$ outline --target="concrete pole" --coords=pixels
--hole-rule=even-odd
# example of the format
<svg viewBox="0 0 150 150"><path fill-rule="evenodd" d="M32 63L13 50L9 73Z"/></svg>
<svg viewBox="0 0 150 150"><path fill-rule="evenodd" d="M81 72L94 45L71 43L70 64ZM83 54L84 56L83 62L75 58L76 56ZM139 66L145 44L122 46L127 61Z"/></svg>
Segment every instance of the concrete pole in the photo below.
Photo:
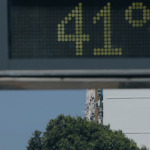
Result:
<svg viewBox="0 0 150 150"><path fill-rule="evenodd" d="M95 122L97 123L98 118L99 108L95 108ZM99 98L98 91L98 89L95 89L95 103L98 102Z"/></svg>

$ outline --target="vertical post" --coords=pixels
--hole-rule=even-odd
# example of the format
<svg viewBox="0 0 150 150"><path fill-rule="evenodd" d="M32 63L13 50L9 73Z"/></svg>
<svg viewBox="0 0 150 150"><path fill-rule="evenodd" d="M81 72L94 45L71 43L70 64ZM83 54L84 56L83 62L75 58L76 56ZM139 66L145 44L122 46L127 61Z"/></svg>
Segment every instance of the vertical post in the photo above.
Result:
<svg viewBox="0 0 150 150"><path fill-rule="evenodd" d="M103 125L103 89L101 92L100 103L100 107L102 115L101 122Z"/></svg>
<svg viewBox="0 0 150 150"><path fill-rule="evenodd" d="M103 124L103 90L100 89L96 89L96 96L97 94L96 99L97 103L98 101L96 108L96 114L97 118L96 119L97 123L99 123Z"/></svg>
<svg viewBox="0 0 150 150"><path fill-rule="evenodd" d="M99 108L97 108L95 107L95 122L97 123L98 120ZM99 99L98 90L99 89L95 89L95 105L96 107L96 101L97 103Z"/></svg>

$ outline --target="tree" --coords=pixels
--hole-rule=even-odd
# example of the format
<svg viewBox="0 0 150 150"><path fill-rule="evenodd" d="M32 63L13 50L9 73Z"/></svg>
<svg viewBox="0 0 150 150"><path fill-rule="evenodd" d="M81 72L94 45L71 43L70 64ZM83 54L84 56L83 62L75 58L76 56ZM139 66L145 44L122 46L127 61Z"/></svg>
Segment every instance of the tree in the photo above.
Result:
<svg viewBox="0 0 150 150"><path fill-rule="evenodd" d="M69 116L60 115L55 119L51 119L47 125L46 130L41 137L42 132L36 130L33 134L33 137L30 138L28 142L27 150L141 150L133 140L126 137L124 133L120 130L119 131L115 131L110 129L110 125L106 125L96 124L97 123L87 121L84 117L84 119L78 116L77 117L73 117ZM142 150L148 150L144 145L141 149Z"/></svg>
<svg viewBox="0 0 150 150"><path fill-rule="evenodd" d="M141 150L150 150L145 146L143 145L141 148Z"/></svg>
<svg viewBox="0 0 150 150"><path fill-rule="evenodd" d="M28 146L29 145L27 148L27 150L42 150L42 141L41 134L43 133L37 130L35 130L33 134L32 133L33 137L32 136L28 142Z"/></svg>

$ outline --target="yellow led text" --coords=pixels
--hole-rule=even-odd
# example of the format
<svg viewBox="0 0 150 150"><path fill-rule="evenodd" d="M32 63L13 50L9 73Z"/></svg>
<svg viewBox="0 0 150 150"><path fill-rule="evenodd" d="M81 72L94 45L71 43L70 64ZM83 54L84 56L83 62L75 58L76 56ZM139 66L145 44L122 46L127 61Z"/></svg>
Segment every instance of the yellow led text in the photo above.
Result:
<svg viewBox="0 0 150 150"><path fill-rule="evenodd" d="M89 41L90 39L88 34L83 34L82 29L82 3L79 3L79 5L75 7L76 8L72 10L71 13L69 13L67 17L64 18L64 21L63 19L59 25L58 23L58 41L61 42L59 41L64 41L66 42L71 41L75 42L76 48L76 55L79 56L83 55L83 42L85 41ZM73 34L65 34L65 24L69 24L67 23L74 17L75 19L75 34L71 35Z"/></svg>
<svg viewBox="0 0 150 150"><path fill-rule="evenodd" d="M128 20L129 24L132 24L133 27L143 27L143 24L147 22L147 20L150 20L150 9L146 9L146 7L145 5L144 7L142 2L137 2L135 3L136 2L132 3L132 6L129 6L128 9L125 10L125 20ZM137 9L138 10L139 9L143 10L143 19L141 20L134 20L132 17L132 10L134 10Z"/></svg>
<svg viewBox="0 0 150 150"><path fill-rule="evenodd" d="M97 13L95 17L93 17L93 24L96 24L98 20L100 20L101 17L105 18L104 19L104 48L94 48L94 53L93 53L95 56L100 55L122 55L122 48L112 48L111 41L111 10L110 12L111 8L111 4L109 3L106 4L108 5L103 7L105 8L99 11L101 12Z"/></svg>

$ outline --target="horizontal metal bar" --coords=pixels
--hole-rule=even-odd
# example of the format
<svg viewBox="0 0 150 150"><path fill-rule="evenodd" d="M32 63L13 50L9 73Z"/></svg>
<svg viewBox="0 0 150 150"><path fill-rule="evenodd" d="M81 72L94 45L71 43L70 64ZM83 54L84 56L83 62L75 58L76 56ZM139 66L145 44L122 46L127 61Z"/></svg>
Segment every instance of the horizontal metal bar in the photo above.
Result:
<svg viewBox="0 0 150 150"><path fill-rule="evenodd" d="M106 70L4 70L0 71L0 76L6 77L10 76L11 77L26 76L31 77L33 76L38 77L44 76L44 77L48 76L49 77L68 76L86 76L118 76L124 76L128 75L137 76L141 75L146 76L150 76L150 69L118 69L117 70L111 69L113 70L110 69Z"/></svg>
<svg viewBox="0 0 150 150"><path fill-rule="evenodd" d="M32 77L0 77L0 82L11 81L16 81L29 82L27 81L32 82L150 82L150 78L133 78L127 79L129 78L48 78L44 77L46 78L42 77L44 78Z"/></svg>
<svg viewBox="0 0 150 150"><path fill-rule="evenodd" d="M38 78L38 77L36 78L32 77L34 78L30 77L0 77L0 81L2 82L3 81L25 81L23 82L29 81L34 82L39 81L37 82L49 81L54 82L52 81L57 82L63 81L70 82L100 82L98 81L103 82L124 82L128 81L127 82L131 81L134 82L138 81L139 82L143 82L150 81L150 78L144 79L137 79L139 78L135 79L119 78L115 79L117 78Z"/></svg>
<svg viewBox="0 0 150 150"><path fill-rule="evenodd" d="M135 133L123 133L126 134L150 134L150 132L142 133L139 132Z"/></svg>
<svg viewBox="0 0 150 150"><path fill-rule="evenodd" d="M108 97L105 99L150 99L150 97Z"/></svg>
<svg viewBox="0 0 150 150"><path fill-rule="evenodd" d="M3 90L23 89L24 90L39 90L58 89L122 89L135 88L133 89L142 88L150 88L150 78L129 78L131 79L125 78L53 78L35 77L37 78L31 77L0 77L0 89Z"/></svg>

